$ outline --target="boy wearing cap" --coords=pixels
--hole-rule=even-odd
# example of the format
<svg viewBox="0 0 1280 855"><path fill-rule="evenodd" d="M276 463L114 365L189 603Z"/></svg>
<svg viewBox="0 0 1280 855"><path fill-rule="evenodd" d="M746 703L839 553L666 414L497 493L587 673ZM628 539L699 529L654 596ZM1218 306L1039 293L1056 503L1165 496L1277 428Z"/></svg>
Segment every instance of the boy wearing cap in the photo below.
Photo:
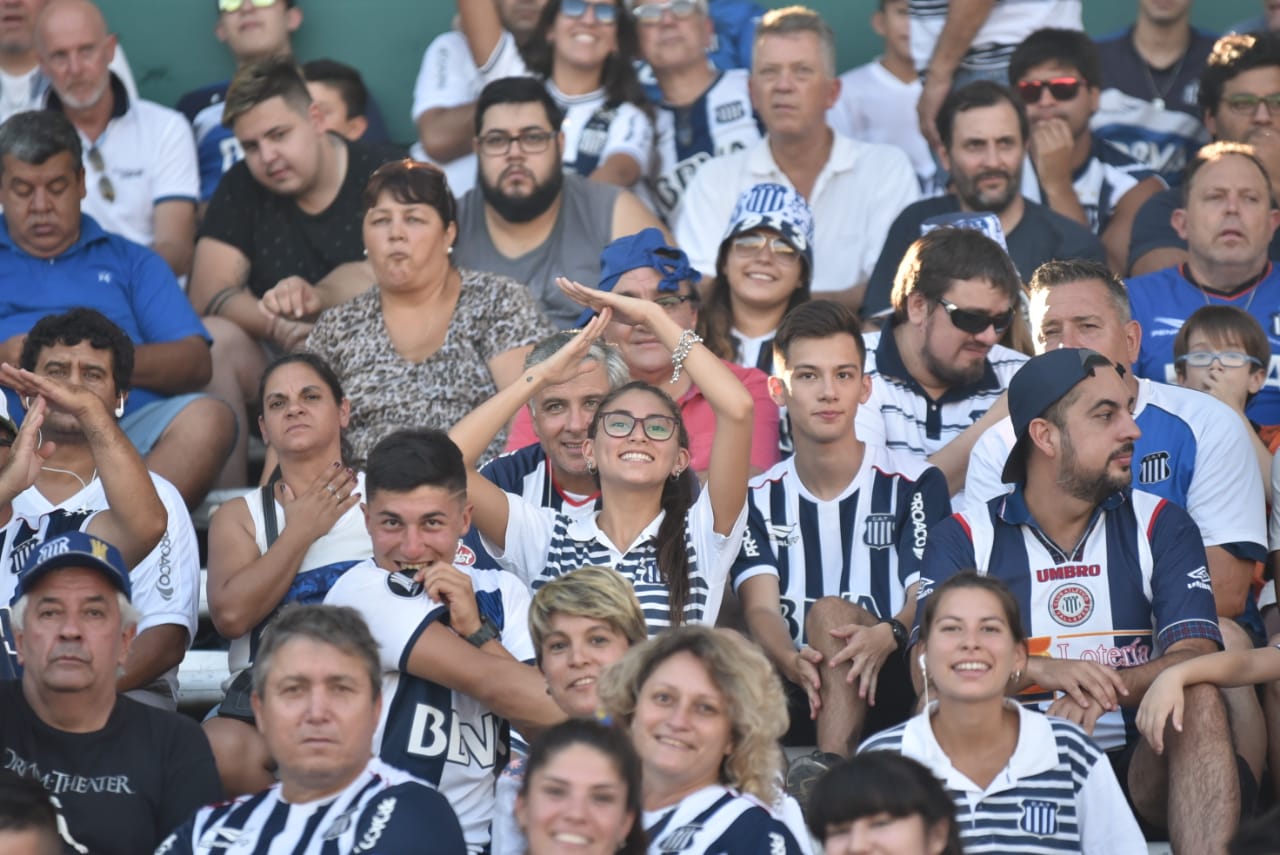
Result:
<svg viewBox="0 0 1280 855"><path fill-rule="evenodd" d="M18 657L25 668L21 681L0 682L0 745L4 746L5 768L40 781L57 800L65 844L73 850L98 855L132 855L152 851L165 835L199 805L222 797L212 754L198 725L186 718L142 705L116 694L116 670L125 663L139 616L131 604L130 576L119 550L96 536L74 530L45 541L29 558L16 580L11 614Z"/></svg>
<svg viewBox="0 0 1280 855"><path fill-rule="evenodd" d="M815 741L802 722L815 719L817 752L793 761L788 772L788 791L804 804L810 787L827 768L853 751L860 739L908 717L914 696L902 653L914 615L920 565L928 527L951 513L947 487L943 473L912 454L864 444L853 430L858 407L869 395L872 380L863 372L866 350L855 313L835 301L813 300L788 312L774 338L775 370L768 383L774 400L789 411L796 454L751 481L747 534L729 576L742 603L749 632L793 687L791 741L809 745Z"/></svg>
<svg viewBox="0 0 1280 855"><path fill-rule="evenodd" d="M1186 714L1180 731L1169 730L1163 755L1156 755L1133 726L1133 711L1156 676L1168 666L1222 647L1205 551L1196 525L1182 508L1130 486L1134 442L1141 434L1131 414L1135 399L1119 367L1096 351L1062 348L1035 357L1019 370L1009 386L1009 408L1016 439L1002 476L1014 491L935 525L926 546L918 607L937 584L966 567L1001 578L1019 601L1030 654L1028 669L1014 688L1049 712L1079 722L1108 753L1137 815L1152 828L1167 829L1175 852L1222 852L1239 816L1241 791L1223 703L1215 688L1199 685L1186 690Z"/></svg>

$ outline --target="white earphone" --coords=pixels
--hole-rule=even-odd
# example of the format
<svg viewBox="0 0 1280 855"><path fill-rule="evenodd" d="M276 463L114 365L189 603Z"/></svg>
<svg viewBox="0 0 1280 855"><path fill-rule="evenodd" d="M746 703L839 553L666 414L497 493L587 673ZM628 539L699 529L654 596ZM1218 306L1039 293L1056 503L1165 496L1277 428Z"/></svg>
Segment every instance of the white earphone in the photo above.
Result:
<svg viewBox="0 0 1280 855"><path fill-rule="evenodd" d="M120 418L123 416L125 408L125 400L123 395L121 395L118 400L118 404L114 411L115 417Z"/></svg>

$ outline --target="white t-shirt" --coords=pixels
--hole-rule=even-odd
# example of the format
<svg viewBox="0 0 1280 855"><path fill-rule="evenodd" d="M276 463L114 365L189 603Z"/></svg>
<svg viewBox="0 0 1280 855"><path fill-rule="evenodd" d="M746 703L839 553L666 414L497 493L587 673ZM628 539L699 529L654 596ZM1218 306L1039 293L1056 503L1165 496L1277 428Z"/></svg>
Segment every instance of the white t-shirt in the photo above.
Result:
<svg viewBox="0 0 1280 855"><path fill-rule="evenodd" d="M112 119L95 143L115 195L113 201L102 196L101 173L94 171L89 152L95 144L81 133L87 192L81 206L82 211L94 217L104 229L148 247L155 241L154 207L160 202L181 199L196 204L199 197L199 171L192 127L179 112L149 101L131 98L125 113Z"/></svg>
<svg viewBox="0 0 1280 855"><path fill-rule="evenodd" d="M200 560L195 530L181 494L169 481L152 472L151 479L168 515L168 524L158 545L131 570L132 603L141 614L137 629L139 634L155 626L170 624L181 626L187 630L189 647L197 632L199 612ZM12 500L15 516L35 518L59 509L71 512L106 510L108 505L101 479L93 479L85 488L54 506L33 485ZM134 700L176 711L178 666L174 666L149 686L126 693Z"/></svg>
<svg viewBox="0 0 1280 855"><path fill-rule="evenodd" d="M850 70L840 75L842 85L840 97L827 114L827 123L838 133L856 140L894 145L907 154L923 186L929 186L937 169L931 150L920 131L914 108L923 89L920 78L905 83L890 72L877 60Z"/></svg>
<svg viewBox="0 0 1280 855"><path fill-rule="evenodd" d="M424 54L414 88L412 115L415 124L428 109L457 107L475 102L483 87L484 83L470 53L465 37L457 31L450 31L441 34L431 41ZM410 152L415 159L435 163L444 170L451 190L458 199L475 185L477 168L476 155L472 152L445 163L440 163L428 157L420 142L416 142Z"/></svg>
<svg viewBox="0 0 1280 855"><path fill-rule="evenodd" d="M868 279L879 257L890 226L899 213L920 196L919 182L907 156L895 147L852 140L837 133L828 160L818 176L808 202L815 221L813 290L814 295L843 290ZM775 182L794 188L788 176L776 165L766 137L750 148L703 162L671 218L677 243L688 255L693 266L707 275L715 270L715 261L737 199L744 191L759 183Z"/></svg>

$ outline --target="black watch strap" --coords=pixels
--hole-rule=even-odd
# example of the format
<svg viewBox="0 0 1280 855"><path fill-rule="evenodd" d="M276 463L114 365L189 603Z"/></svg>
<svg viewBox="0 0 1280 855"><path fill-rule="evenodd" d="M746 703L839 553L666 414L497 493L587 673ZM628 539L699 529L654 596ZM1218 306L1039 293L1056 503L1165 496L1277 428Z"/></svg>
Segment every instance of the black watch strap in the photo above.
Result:
<svg viewBox="0 0 1280 855"><path fill-rule="evenodd" d="M899 651L905 650L909 639L909 633L906 627L899 621L895 618L887 618L879 622L889 624L891 630Z"/></svg>
<svg viewBox="0 0 1280 855"><path fill-rule="evenodd" d="M480 647L490 641L500 637L500 631L496 625L490 617L482 614L480 617L480 628L465 638L467 642L476 647Z"/></svg>

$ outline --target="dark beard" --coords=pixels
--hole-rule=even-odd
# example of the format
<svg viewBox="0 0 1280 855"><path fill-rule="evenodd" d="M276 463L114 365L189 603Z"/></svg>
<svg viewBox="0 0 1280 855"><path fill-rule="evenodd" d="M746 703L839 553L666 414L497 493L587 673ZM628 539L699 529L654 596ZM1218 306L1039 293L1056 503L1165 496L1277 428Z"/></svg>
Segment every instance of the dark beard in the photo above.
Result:
<svg viewBox="0 0 1280 855"><path fill-rule="evenodd" d="M1131 471L1121 476L1112 476L1106 466L1095 472L1083 472L1078 469L1077 458L1067 433L1063 431L1062 447L1063 455L1058 484L1068 495L1093 505L1098 505L1108 497L1131 483ZM1122 450L1127 453L1132 454L1134 443L1127 443Z"/></svg>
<svg viewBox="0 0 1280 855"><path fill-rule="evenodd" d="M510 223L528 223L547 211L559 196L563 185L563 171L558 163L551 175L545 183L538 184L533 192L526 196L516 197L506 195L487 181L482 171L478 171L478 183L485 201L501 218Z"/></svg>

